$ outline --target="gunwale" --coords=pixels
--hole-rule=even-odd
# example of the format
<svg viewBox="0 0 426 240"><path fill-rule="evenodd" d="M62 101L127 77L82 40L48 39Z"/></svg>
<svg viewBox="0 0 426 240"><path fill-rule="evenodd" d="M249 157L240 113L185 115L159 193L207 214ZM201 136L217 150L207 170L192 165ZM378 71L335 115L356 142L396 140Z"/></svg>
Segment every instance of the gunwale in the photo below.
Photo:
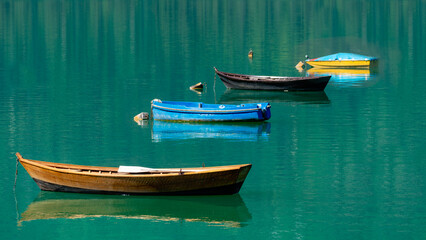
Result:
<svg viewBox="0 0 426 240"><path fill-rule="evenodd" d="M181 108L176 108L161 106L152 103L152 107L158 108L160 109L181 112L185 112L204 113L222 113L247 112L257 111L261 109L259 108L244 108L240 109L220 110L210 110L206 109L188 108L187 109Z"/></svg>
<svg viewBox="0 0 426 240"><path fill-rule="evenodd" d="M137 174L139 173L119 173L118 168L114 167L91 166L59 163L27 159L24 159L18 152L17 154L18 158L21 163L27 164L42 168L48 170L56 172L73 174L91 176L114 177L135 177L133 178L148 177L150 178L155 177L159 177L176 176L181 174L180 171L181 169L185 175L196 174L200 174L216 172L220 172L228 170L232 170L251 165L251 164L230 165L224 166L205 167L187 168L172 168L166 169L172 171L167 171L147 173ZM74 171L76 170L83 170L81 171Z"/></svg>
<svg viewBox="0 0 426 240"><path fill-rule="evenodd" d="M219 71L217 68L214 68L215 72L220 76L222 76L228 78L232 78L232 80L240 81L245 82L249 81L251 82L255 82L255 83L260 81L265 82L275 83L280 82L287 82L305 80L315 79L319 77L315 76L297 77L276 76L271 76L253 75L249 75L232 73ZM326 77L328 76L323 76Z"/></svg>

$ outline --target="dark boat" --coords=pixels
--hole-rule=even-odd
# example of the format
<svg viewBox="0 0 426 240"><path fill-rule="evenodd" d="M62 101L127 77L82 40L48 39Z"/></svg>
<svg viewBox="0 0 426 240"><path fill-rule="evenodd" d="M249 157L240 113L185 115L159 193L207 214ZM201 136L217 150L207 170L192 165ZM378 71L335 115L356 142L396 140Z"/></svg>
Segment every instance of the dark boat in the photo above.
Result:
<svg viewBox="0 0 426 240"><path fill-rule="evenodd" d="M286 91L323 91L329 81L331 76L318 76L296 77L265 76L249 75L237 74L218 71L215 67L214 69L227 88L235 89L258 90Z"/></svg>

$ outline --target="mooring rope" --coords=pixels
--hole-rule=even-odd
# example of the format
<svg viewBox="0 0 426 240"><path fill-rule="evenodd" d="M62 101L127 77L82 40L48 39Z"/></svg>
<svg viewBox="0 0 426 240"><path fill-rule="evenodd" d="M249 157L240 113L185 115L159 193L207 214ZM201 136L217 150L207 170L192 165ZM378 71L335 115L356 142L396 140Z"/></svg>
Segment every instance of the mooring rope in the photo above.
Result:
<svg viewBox="0 0 426 240"><path fill-rule="evenodd" d="M18 172L18 168L19 160L17 157L16 162L16 169L15 176L14 187L14 191L16 188L17 178Z"/></svg>
<svg viewBox="0 0 426 240"><path fill-rule="evenodd" d="M20 217L19 212L17 199L16 192L16 187L18 172L19 159L17 157L16 162L16 167L15 178L13 190L14 196L15 205L16 215L16 219L17 223L19 223L19 219Z"/></svg>
<svg viewBox="0 0 426 240"><path fill-rule="evenodd" d="M214 87L213 85L214 99L215 103L217 103L216 98L216 93L215 89L216 83L216 75L217 75L215 70L214 79Z"/></svg>

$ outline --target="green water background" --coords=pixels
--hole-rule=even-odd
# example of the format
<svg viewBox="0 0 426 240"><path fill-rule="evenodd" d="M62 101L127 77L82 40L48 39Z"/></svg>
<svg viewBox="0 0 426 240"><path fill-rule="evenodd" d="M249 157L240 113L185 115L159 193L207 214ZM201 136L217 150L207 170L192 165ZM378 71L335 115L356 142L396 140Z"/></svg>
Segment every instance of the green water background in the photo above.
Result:
<svg viewBox="0 0 426 240"><path fill-rule="evenodd" d="M425 102L426 76L425 64L426 4L424 0L398 1L337 0L321 1L208 0L120 1L105 0L75 1L42 0L38 1L4 0L0 3L0 190L0 223L3 239L108 239L119 238L180 239L422 239L426 238L426 141ZM252 163L253 167L239 195L207 197L137 197L42 193L23 168L19 167L16 191L13 190L16 165L14 153L19 151L25 158L89 165L116 166L121 164L154 167L184 167ZM381 58L378 69L367 74L333 77L324 93L258 93L227 90L214 74L213 66L224 71L249 74L305 76L293 67L306 55L317 57L339 52L352 52ZM166 100L216 102L271 101L272 117L266 125L206 126L200 130L196 126L170 132L158 125L139 126L133 120L134 115L148 110L154 97ZM200 95L187 88L198 82L205 82L208 88ZM255 53L251 61L247 56L250 47Z"/></svg>

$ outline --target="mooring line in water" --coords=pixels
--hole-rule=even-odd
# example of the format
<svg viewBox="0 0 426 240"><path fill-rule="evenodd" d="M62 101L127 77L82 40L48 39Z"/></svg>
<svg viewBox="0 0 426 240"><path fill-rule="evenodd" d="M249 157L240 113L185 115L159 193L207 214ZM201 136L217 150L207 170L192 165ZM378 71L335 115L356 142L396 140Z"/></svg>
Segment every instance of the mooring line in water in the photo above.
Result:
<svg viewBox="0 0 426 240"><path fill-rule="evenodd" d="M15 178L14 185L14 189L15 191L17 181L18 169L19 160L17 157L16 162L16 167Z"/></svg>
<svg viewBox="0 0 426 240"><path fill-rule="evenodd" d="M216 93L215 89L216 81L216 75L217 75L215 71L214 80L214 87L213 85L214 99L215 103L217 103L216 98Z"/></svg>
<svg viewBox="0 0 426 240"><path fill-rule="evenodd" d="M16 192L16 188L18 172L19 158L17 158L16 161L16 166L15 179L14 183L13 192L15 204L16 216L16 220L19 226L19 212L17 199Z"/></svg>

